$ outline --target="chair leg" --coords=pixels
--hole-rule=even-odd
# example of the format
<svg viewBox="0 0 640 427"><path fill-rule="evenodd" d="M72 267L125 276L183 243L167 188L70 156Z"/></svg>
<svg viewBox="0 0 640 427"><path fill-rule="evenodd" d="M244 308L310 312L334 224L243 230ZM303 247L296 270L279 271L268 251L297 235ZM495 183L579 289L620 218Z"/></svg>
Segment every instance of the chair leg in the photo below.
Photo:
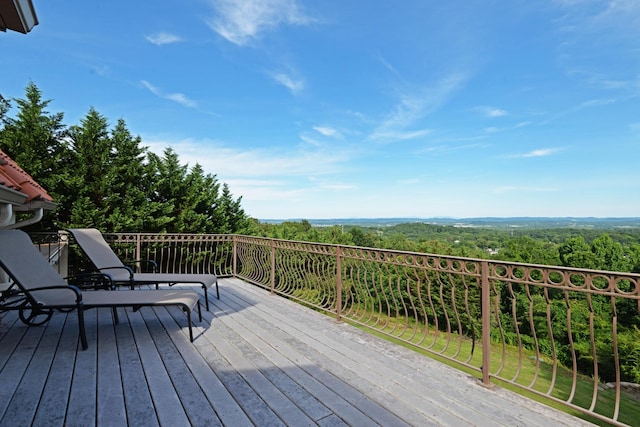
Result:
<svg viewBox="0 0 640 427"><path fill-rule="evenodd" d="M209 306L208 291L207 287L204 285L203 284L204 296L205 296L206 310L209 311Z"/></svg>
<svg viewBox="0 0 640 427"><path fill-rule="evenodd" d="M197 306L198 308L199 322L202 322L202 318L201 307L200 303L198 300Z"/></svg>
<svg viewBox="0 0 640 427"><path fill-rule="evenodd" d="M216 277L216 281L215 283L216 287L217 299L221 299L220 298L219 292L218 281Z"/></svg>
<svg viewBox="0 0 640 427"><path fill-rule="evenodd" d="M84 318L84 309L81 307L77 307L78 315L79 332L82 349L82 350L86 350L88 347L87 339L86 334Z"/></svg>
<svg viewBox="0 0 640 427"><path fill-rule="evenodd" d="M191 310L185 307L185 310L187 314L188 324L190 340L192 343L194 339L193 336L192 325L191 314Z"/></svg>

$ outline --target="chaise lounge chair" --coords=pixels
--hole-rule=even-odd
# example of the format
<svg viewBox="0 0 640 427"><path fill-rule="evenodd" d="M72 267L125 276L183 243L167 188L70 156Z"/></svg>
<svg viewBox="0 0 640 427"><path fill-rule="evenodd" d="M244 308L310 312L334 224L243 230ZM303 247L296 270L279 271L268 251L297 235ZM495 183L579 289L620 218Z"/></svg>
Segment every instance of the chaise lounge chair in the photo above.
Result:
<svg viewBox="0 0 640 427"><path fill-rule="evenodd" d="M84 320L84 311L92 308L105 307L112 308L114 312L114 322L118 322L116 307L131 307L135 309L145 306L180 306L187 314L190 339L193 343L191 312L197 304L200 322L202 320L198 293L192 290L175 290L171 289L126 291L110 290L101 290L81 291L78 287L68 284L38 250L27 234L19 230L0 230L0 266L11 278L16 289L12 296L18 296L16 305L4 305L3 309L19 310L19 317L25 324L33 326L49 321L54 309L67 312L76 310L79 318L79 337L84 351L88 348Z"/></svg>
<svg viewBox="0 0 640 427"><path fill-rule="evenodd" d="M201 284L204 291L206 309L209 310L209 302L207 290L215 284L217 298L220 299L217 278L215 274L155 273L136 273L122 262L107 243L99 230L95 229L69 229L75 240L94 265L98 271L109 273L115 285L126 285L132 288L136 285L157 285L162 282L169 285L182 284Z"/></svg>

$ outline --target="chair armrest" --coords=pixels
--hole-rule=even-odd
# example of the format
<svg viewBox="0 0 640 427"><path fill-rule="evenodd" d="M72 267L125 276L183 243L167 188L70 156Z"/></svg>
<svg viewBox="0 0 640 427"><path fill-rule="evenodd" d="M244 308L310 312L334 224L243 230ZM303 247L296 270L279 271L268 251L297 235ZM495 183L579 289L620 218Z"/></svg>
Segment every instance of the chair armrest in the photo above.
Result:
<svg viewBox="0 0 640 427"><path fill-rule="evenodd" d="M36 293L40 291L48 291L60 289L61 290L67 290L71 291L75 294L76 298L76 304L82 303L82 291L77 287L73 285L56 285L52 286L48 286L38 287L28 289L25 293L31 294Z"/></svg>
<svg viewBox="0 0 640 427"><path fill-rule="evenodd" d="M158 271L158 267L157 263L153 260L147 259L139 259L141 260L137 260L127 261L127 264L132 265L132 264L143 263L150 264L152 269L151 273L157 273Z"/></svg>
<svg viewBox="0 0 640 427"><path fill-rule="evenodd" d="M114 266L112 267L104 267L96 270L100 272L101 272L104 270L108 270L123 269L127 271L128 271L130 278L131 281L133 278L134 273L132 268L127 266Z"/></svg>

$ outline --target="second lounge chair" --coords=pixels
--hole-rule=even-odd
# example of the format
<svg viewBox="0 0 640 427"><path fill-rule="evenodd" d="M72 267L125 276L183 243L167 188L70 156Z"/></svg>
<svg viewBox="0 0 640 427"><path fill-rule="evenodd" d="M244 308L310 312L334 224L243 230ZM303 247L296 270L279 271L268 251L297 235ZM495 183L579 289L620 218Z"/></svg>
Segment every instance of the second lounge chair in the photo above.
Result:
<svg viewBox="0 0 640 427"><path fill-rule="evenodd" d="M200 284L204 291L206 309L209 310L208 289L215 285L217 298L220 299L217 278L214 274L151 273L136 273L122 262L107 243L99 230L91 228L86 229L69 229L76 242L94 265L98 271L109 274L115 285L124 285L133 287L137 285L156 285L162 282L169 285L182 284Z"/></svg>

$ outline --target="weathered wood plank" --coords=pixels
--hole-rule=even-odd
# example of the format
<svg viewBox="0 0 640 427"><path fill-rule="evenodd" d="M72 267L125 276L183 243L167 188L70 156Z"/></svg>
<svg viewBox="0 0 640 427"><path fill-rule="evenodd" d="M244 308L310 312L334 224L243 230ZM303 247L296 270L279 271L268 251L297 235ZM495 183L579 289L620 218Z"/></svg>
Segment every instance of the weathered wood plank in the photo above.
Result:
<svg viewBox="0 0 640 427"><path fill-rule="evenodd" d="M156 324L160 327L151 329L151 334L166 370L172 382L175 391L192 425L222 425L194 378L187 365L176 348L176 344L173 342L157 316L156 311L162 315L166 315L167 308L159 307L157 309L145 308L140 310L144 319L148 323ZM169 330L178 334L183 334L178 329L174 321L173 325L169 325ZM185 345L192 346L188 341Z"/></svg>
<svg viewBox="0 0 640 427"><path fill-rule="evenodd" d="M32 357L0 423L4 425L29 425L33 420L55 354L66 315L54 315L50 321L45 325L38 327L44 330L41 338L38 342Z"/></svg>
<svg viewBox="0 0 640 427"><path fill-rule="evenodd" d="M83 351L78 350L72 380L66 419L65 420L67 426L72 427L79 427L96 424L97 375L97 310L89 310L84 312L87 338L89 345L88 349ZM69 315L69 319L73 318Z"/></svg>
<svg viewBox="0 0 640 427"><path fill-rule="evenodd" d="M228 329L236 332L256 348L252 351L249 345L245 350L259 367L265 371L268 378L288 395L293 402L301 408L315 421L325 418L335 411L347 420L363 422L365 415L340 396L318 381L301 367L306 362L306 358L299 353L297 349L290 347L272 333L272 328L264 329L268 326L262 318L257 322L250 320L242 308L247 306L239 305L236 308L237 313L232 316L220 316L213 324L228 324ZM226 304L218 302L218 306L225 306L225 311L229 312L233 311L233 295L229 294L225 300ZM269 366L276 366L281 371L286 374L286 378L280 375L276 376L270 374L273 370ZM266 341L259 337L269 337ZM233 339L238 342L239 338ZM220 329L221 325L215 328Z"/></svg>
<svg viewBox="0 0 640 427"><path fill-rule="evenodd" d="M119 309L120 324L117 329L116 342L118 349L118 356L128 424L139 426L145 425L150 427L159 425L153 401L148 387L137 346L133 336L129 319L129 310Z"/></svg>
<svg viewBox="0 0 640 427"><path fill-rule="evenodd" d="M252 310L238 312L250 318L250 322L254 325L252 329L259 335L269 337L269 343L277 343L280 353L290 360L294 359L291 363L301 367L306 373L335 393L342 400L347 402L352 408L341 407L347 411L336 414L351 424L355 423L360 425L381 423L387 425L400 425L405 424L399 417L384 408L339 376L334 372L342 370L341 360L327 362L324 368L313 361L315 349L309 345L308 338L304 333L295 335L291 335L291 329L285 324L291 321L285 319L281 322L266 314L260 304L253 304ZM331 320L316 313L320 320ZM269 305L280 301L272 300ZM328 323L332 328L335 324ZM324 342L321 346L327 346ZM273 299L275 297L265 297Z"/></svg>
<svg viewBox="0 0 640 427"><path fill-rule="evenodd" d="M39 407L33 422L33 426L64 426L69 398L69 391L71 387L76 356L79 344L78 339L78 330L77 322L72 321L67 317L72 315L75 320L77 313L72 313L65 317L65 323L50 371L41 398Z"/></svg>
<svg viewBox="0 0 640 427"><path fill-rule="evenodd" d="M44 332L45 328L29 327L24 326L26 331L14 348L14 350L4 366L0 374L0 411L1 416L0 420L1 424L11 401L34 355L38 345ZM21 324L16 328L23 328Z"/></svg>
<svg viewBox="0 0 640 427"><path fill-rule="evenodd" d="M157 414L159 425L176 426L189 425L189 420L180 400L175 391L162 359L151 336L150 329L161 327L157 323L147 326L139 310L135 312L128 311L128 317L140 357L141 362Z"/></svg>
<svg viewBox="0 0 640 427"><path fill-rule="evenodd" d="M192 373L223 425L250 425L250 420L240 406L215 373L206 362L206 358L215 350L212 345L194 345L189 341L186 330L181 333L172 326L168 316L159 316L160 320L164 324L182 357ZM169 310L172 319L184 319L184 314L175 310ZM203 327L196 327L200 334L205 331ZM205 340L199 340L198 343L204 344Z"/></svg>
<svg viewBox="0 0 640 427"><path fill-rule="evenodd" d="M102 426L120 426L125 425L127 421L124 396L114 326L114 322L111 309L97 309L98 317L97 370L98 379L97 384L97 403L96 416ZM129 325L118 324L121 330Z"/></svg>

